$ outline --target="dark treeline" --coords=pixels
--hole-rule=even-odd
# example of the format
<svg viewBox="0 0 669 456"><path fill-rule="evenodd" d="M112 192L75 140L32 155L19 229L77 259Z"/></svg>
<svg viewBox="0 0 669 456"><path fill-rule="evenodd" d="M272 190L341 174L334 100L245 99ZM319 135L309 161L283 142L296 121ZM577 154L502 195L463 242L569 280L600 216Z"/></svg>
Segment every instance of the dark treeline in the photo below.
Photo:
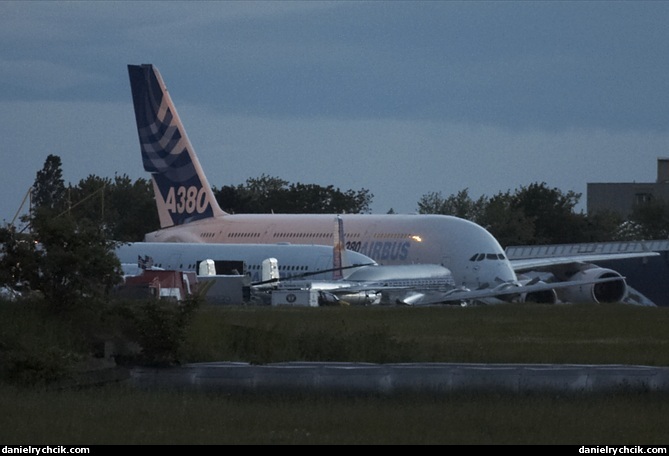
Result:
<svg viewBox="0 0 669 456"><path fill-rule="evenodd" d="M314 184L291 183L277 177L268 176L263 174L260 178L248 178L246 183L236 186L224 186L219 189L213 188L215 197L223 210L229 213L306 213L323 214L334 213L369 213L373 195L367 189L342 191L330 185L325 187Z"/></svg>
<svg viewBox="0 0 669 456"><path fill-rule="evenodd" d="M636 206L628 219L610 211L588 214L575 211L582 194L550 187L545 183L535 183L525 187L475 199L470 196L467 188L449 196L443 196L441 192L425 193L416 204L419 214L437 214L452 215L470 220L488 229L499 241L502 246L519 245L600 242L619 240L660 239L669 237L669 204L658 199ZM108 238L117 241L142 241L145 233L159 229L159 224L151 181L140 178L133 182L127 175L106 178L90 175L75 185L63 183L60 157L50 155L37 175L33 189L32 207L50 207L58 214L67 213L76 220L87 220L98 225ZM229 213L369 213L373 197L368 189L342 191L332 186L288 182L277 177L263 175L236 186L213 187L214 194L221 208Z"/></svg>
<svg viewBox="0 0 669 456"><path fill-rule="evenodd" d="M659 200L655 200L635 206L629 218L624 218L615 212L603 211L592 214L574 211L582 195L572 191L564 192L557 188L551 188L545 183L534 183L511 192L501 192L491 197L483 196L477 199L470 198L467 189L444 198L440 192L434 192L423 195L418 204L419 213L453 215L473 221L484 227L494 235L503 247L515 245L533 245L655 239L663 239L669 237L669 204Z"/></svg>

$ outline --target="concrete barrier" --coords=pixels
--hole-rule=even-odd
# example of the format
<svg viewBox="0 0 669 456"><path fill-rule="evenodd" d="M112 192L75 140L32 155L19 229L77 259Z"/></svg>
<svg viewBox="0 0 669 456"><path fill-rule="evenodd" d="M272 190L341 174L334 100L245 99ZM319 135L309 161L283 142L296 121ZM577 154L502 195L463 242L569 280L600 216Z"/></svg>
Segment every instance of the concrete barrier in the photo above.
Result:
<svg viewBox="0 0 669 456"><path fill-rule="evenodd" d="M237 392L310 392L344 394L389 394L407 392L447 393L458 391L554 392L639 391L669 391L669 367L617 365L467 364L443 363L419 363L397 364L292 362L261 365L229 362L197 363L168 368L135 368L130 371L129 383L139 388L150 389L161 388L204 391Z"/></svg>

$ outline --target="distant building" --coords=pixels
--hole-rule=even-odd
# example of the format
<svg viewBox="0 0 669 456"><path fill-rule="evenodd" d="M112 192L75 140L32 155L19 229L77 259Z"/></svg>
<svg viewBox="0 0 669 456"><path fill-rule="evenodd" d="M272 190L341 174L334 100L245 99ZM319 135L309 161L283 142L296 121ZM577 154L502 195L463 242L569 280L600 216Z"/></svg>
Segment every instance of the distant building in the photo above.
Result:
<svg viewBox="0 0 669 456"><path fill-rule="evenodd" d="M635 205L654 200L664 200L669 202L669 158L658 158L657 165L657 180L653 183L587 183L587 213L591 214L605 210L613 211L626 218L631 214Z"/></svg>

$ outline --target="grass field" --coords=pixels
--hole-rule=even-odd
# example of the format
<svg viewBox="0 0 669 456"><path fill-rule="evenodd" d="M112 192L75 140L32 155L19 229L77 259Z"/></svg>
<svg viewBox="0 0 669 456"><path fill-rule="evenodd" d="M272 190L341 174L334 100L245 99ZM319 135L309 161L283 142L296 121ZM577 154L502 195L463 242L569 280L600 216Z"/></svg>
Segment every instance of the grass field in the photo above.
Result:
<svg viewBox="0 0 669 456"><path fill-rule="evenodd" d="M0 440L5 444L37 445L44 444L90 445L95 444L589 444L612 445L667 444L666 418L669 410L669 395L664 393L604 395L522 395L462 394L441 396L357 397L254 395L241 396L157 391L142 392L117 386L77 391L31 391L0 388Z"/></svg>
<svg viewBox="0 0 669 456"><path fill-rule="evenodd" d="M303 360L308 361L415 362L528 363L633 364L669 366L669 308L622 305L545 305L523 304L461 308L456 306L415 308L399 307L299 308L236 307L200 309L191 327L182 358L190 362L221 360L267 362Z"/></svg>
<svg viewBox="0 0 669 456"><path fill-rule="evenodd" d="M434 396L420 395L349 397L323 395L233 395L160 391L138 391L118 384L78 390L55 390L0 386L0 441L6 444L488 444L563 444L620 445L667 444L669 433L664 422L669 412L669 393L515 394L463 393ZM491 307L397 308L282 308L236 307L199 309L179 358L184 362L235 360L259 362L294 360L392 362L560 363L669 365L669 309L613 305L508 305ZM1 315L4 334L21 331L5 312ZM57 339L45 324L40 330L49 342Z"/></svg>

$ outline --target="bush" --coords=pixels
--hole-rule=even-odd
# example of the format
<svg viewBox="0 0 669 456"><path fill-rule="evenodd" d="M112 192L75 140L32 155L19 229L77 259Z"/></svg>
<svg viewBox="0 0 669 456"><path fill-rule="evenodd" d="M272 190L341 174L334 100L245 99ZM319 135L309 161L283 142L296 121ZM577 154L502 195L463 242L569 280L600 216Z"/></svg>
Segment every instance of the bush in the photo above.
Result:
<svg viewBox="0 0 669 456"><path fill-rule="evenodd" d="M190 299L177 303L167 300L149 299L145 300L131 300L115 302L110 314L116 318L115 329L125 347L118 347L117 362L124 364L165 365L179 364L180 358L180 352L186 337L186 330L199 303L199 299ZM135 343L140 349L135 352L127 348Z"/></svg>
<svg viewBox="0 0 669 456"><path fill-rule="evenodd" d="M53 313L40 298L18 300L16 302L0 301L0 319L8 324L4 324L0 333L0 378L11 383L24 386L46 384L66 377L78 362L86 356L86 345L84 332L77 329L76 318L65 319Z"/></svg>

